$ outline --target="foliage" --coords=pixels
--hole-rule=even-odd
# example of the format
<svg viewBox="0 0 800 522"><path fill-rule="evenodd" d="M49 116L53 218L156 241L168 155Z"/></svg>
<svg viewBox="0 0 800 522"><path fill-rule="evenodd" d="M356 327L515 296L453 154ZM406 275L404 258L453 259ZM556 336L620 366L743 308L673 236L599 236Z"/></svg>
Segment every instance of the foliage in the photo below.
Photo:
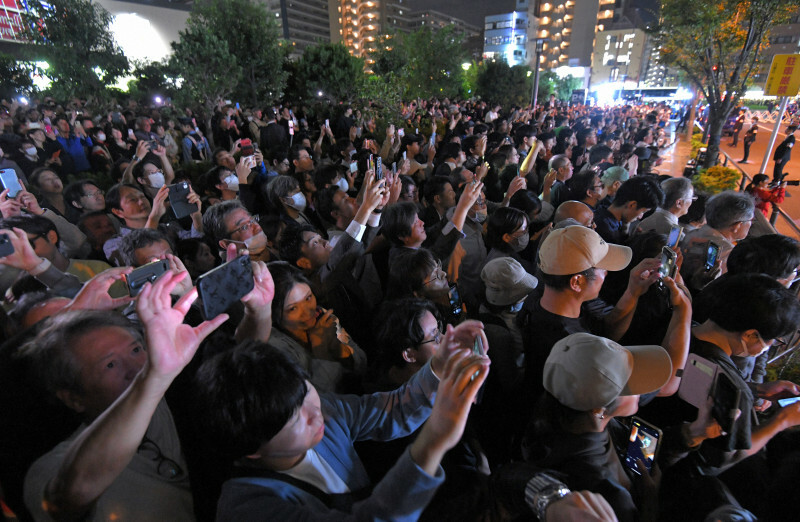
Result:
<svg viewBox="0 0 800 522"><path fill-rule="evenodd" d="M30 94L33 89L33 84L29 69L21 64L13 57L0 52L0 98L8 99L18 95Z"/></svg>
<svg viewBox="0 0 800 522"><path fill-rule="evenodd" d="M218 38L214 33L190 18L187 28L179 33L179 42L172 42L173 53L168 64L181 77L182 85L176 94L177 104L189 106L200 104L204 106L207 117L207 128L211 128L210 119L213 109L233 91L241 77L241 71L237 65L237 58L229 52L226 43Z"/></svg>
<svg viewBox="0 0 800 522"><path fill-rule="evenodd" d="M696 158L699 149L706 146L702 139L702 132L700 133L694 133L691 138L690 145L691 143L691 150L690 157Z"/></svg>
<svg viewBox="0 0 800 522"><path fill-rule="evenodd" d="M43 73L52 80L51 93L61 99L76 97L93 97L102 99L107 97L106 88L127 72L129 67L128 61L115 41L110 31L112 16L99 4L86 0L29 0L28 5L31 10L22 14L24 27L23 35L34 44L29 50L31 59L43 59L50 65Z"/></svg>
<svg viewBox="0 0 800 522"><path fill-rule="evenodd" d="M469 98L476 96L477 87L479 74L480 74L480 66L473 58L468 69L464 71L462 78L462 93Z"/></svg>
<svg viewBox="0 0 800 522"><path fill-rule="evenodd" d="M188 24L203 27L214 35L219 42L224 42L228 53L236 58L236 65L240 71L233 92L233 97L253 106L266 104L281 98L286 84L287 74L283 66L290 52L290 46L280 38L277 23L264 4L247 0L209 0L202 2L196 2ZM231 63L225 73L232 70L235 64Z"/></svg>
<svg viewBox="0 0 800 522"><path fill-rule="evenodd" d="M375 117L377 127L381 129L386 127L390 124L400 125L402 121L400 109L402 98L402 89L399 82L394 80L394 74L390 73L386 78L380 78L374 75L368 76L356 101L360 107L370 107L366 111L366 116Z"/></svg>
<svg viewBox="0 0 800 522"><path fill-rule="evenodd" d="M692 182L694 187L697 192L702 192L709 195L713 195L726 190L733 190L737 189L742 174L736 169L722 166L723 165L716 165L707 169L698 170L698 174L692 177Z"/></svg>
<svg viewBox="0 0 800 522"><path fill-rule="evenodd" d="M322 43L305 49L303 56L295 62L286 63L289 75L286 91L286 98L296 102L305 102L319 98L318 92L322 92L322 98L336 102L352 103L358 95L366 80L366 75L364 71L364 59L352 56L343 44Z"/></svg>
<svg viewBox="0 0 800 522"><path fill-rule="evenodd" d="M568 75L562 78L558 76L555 72L550 71L546 71L540 74L538 94L538 100L543 100L549 97L550 94L554 94L558 100L565 101L570 100L573 90L581 88L583 84L581 80Z"/></svg>
<svg viewBox="0 0 800 522"><path fill-rule="evenodd" d="M468 57L466 50L462 43L465 36L450 25L435 32L426 26L412 33L393 35L381 38L377 45L377 51L371 55L375 62L372 68L376 75L385 77L390 73L394 73L394 81L399 81L405 98L456 97L462 95L464 73L462 65Z"/></svg>
<svg viewBox="0 0 800 522"><path fill-rule="evenodd" d="M533 78L528 67L520 65L511 67L504 61L485 61L479 68L475 94L493 104L499 104L506 108L516 105L525 106L529 104L532 90Z"/></svg>
<svg viewBox="0 0 800 522"><path fill-rule="evenodd" d="M161 62L134 62L134 66L133 73L134 79L128 82L128 90L131 97L141 102L150 103L153 96L158 95L164 97L175 97L176 89L173 78L174 72L170 66L169 61L166 60Z"/></svg>
<svg viewBox="0 0 800 522"><path fill-rule="evenodd" d="M772 25L782 22L796 6L796 0L661 0L661 18L653 33L661 50L664 64L678 68L686 73L687 78L702 92L709 104L709 135L706 167L713 166L717 161L722 126L731 111L738 103L752 75L758 69L762 51L768 44L768 34Z"/></svg>

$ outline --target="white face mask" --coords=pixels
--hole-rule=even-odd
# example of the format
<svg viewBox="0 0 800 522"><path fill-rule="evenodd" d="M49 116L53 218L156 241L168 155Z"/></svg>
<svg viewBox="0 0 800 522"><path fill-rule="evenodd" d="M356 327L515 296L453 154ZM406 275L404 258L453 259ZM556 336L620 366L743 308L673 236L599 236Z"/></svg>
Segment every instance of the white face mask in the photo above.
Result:
<svg viewBox="0 0 800 522"><path fill-rule="evenodd" d="M514 239L510 244L511 248L516 252L520 252L524 250L528 247L530 237L524 232L522 235Z"/></svg>
<svg viewBox="0 0 800 522"><path fill-rule="evenodd" d="M35 156L37 153L37 149L34 147L29 147L25 149L25 153L29 156Z"/></svg>
<svg viewBox="0 0 800 522"><path fill-rule="evenodd" d="M96 137L98 141L103 142L106 140L106 135L103 133L97 133Z"/></svg>
<svg viewBox="0 0 800 522"><path fill-rule="evenodd" d="M267 247L268 239L263 231L262 231L257 234L243 241L248 251L252 254L257 254L263 251Z"/></svg>
<svg viewBox="0 0 800 522"><path fill-rule="evenodd" d="M299 192L286 199L291 199L292 202L287 205L300 212L304 211L306 207L306 200L304 195L300 192Z"/></svg>
<svg viewBox="0 0 800 522"><path fill-rule="evenodd" d="M488 214L487 210L480 210L476 211L475 216L472 218L475 222L479 223L483 223L487 218Z"/></svg>
<svg viewBox="0 0 800 522"><path fill-rule="evenodd" d="M346 178L343 177L338 180L336 184L342 191L347 192L349 189L349 184Z"/></svg>
<svg viewBox="0 0 800 522"><path fill-rule="evenodd" d="M236 175L231 174L223 180L226 185L228 190L235 191L239 191L239 181Z"/></svg>
<svg viewBox="0 0 800 522"><path fill-rule="evenodd" d="M152 188L159 189L165 185L165 180L164 173L160 171L156 171L156 172L148 174L149 183Z"/></svg>

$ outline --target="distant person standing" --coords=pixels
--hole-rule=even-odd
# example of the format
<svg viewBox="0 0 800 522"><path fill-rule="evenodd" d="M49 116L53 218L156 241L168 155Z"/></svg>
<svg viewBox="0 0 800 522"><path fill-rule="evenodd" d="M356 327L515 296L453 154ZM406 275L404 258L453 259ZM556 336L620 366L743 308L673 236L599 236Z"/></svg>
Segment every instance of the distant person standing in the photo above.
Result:
<svg viewBox="0 0 800 522"><path fill-rule="evenodd" d="M738 142L739 134L743 127L744 126L745 114L744 110L740 109L738 112L738 115L735 121L733 126L732 139L730 146L734 147L734 148L738 146Z"/></svg>
<svg viewBox="0 0 800 522"><path fill-rule="evenodd" d="M749 163L748 159L751 145L755 142L758 131L758 123L759 121L757 117L753 117L751 120L751 126L745 134L743 139L744 153L743 159L738 162L744 164Z"/></svg>
<svg viewBox="0 0 800 522"><path fill-rule="evenodd" d="M773 181L781 182L784 175L783 170L791 157L791 152L796 140L794 134L797 129L797 125L789 125L786 130L786 137L780 145L776 148L773 159L775 160L773 175Z"/></svg>

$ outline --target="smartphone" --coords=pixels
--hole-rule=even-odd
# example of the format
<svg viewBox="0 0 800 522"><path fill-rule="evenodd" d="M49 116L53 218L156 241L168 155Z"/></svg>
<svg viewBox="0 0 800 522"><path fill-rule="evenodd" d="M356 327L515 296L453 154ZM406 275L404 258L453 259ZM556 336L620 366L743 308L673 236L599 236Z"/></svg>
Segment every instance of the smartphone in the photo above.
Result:
<svg viewBox="0 0 800 522"><path fill-rule="evenodd" d="M61 151L61 149L57 150L52 154L51 159L54 160L59 158Z"/></svg>
<svg viewBox="0 0 800 522"><path fill-rule="evenodd" d="M392 171L396 176L397 170L397 164L398 163L394 162L392 164Z"/></svg>
<svg viewBox="0 0 800 522"><path fill-rule="evenodd" d="M130 137L134 137L134 131L132 129L128 129L128 136Z"/></svg>
<svg viewBox="0 0 800 522"><path fill-rule="evenodd" d="M429 142L431 147L435 146L436 134L434 131L431 135Z"/></svg>
<svg viewBox="0 0 800 522"><path fill-rule="evenodd" d="M382 180L384 177L382 162L382 159L379 155L376 160L375 169L375 179L378 180Z"/></svg>
<svg viewBox="0 0 800 522"><path fill-rule="evenodd" d="M455 317L459 317L462 313L463 307L459 292L458 293L457 285L454 283L450 285L448 293L449 303L452 315Z"/></svg>
<svg viewBox="0 0 800 522"><path fill-rule="evenodd" d="M294 135L294 124L292 120L288 120L288 125L289 133L290 135Z"/></svg>
<svg viewBox="0 0 800 522"><path fill-rule="evenodd" d="M243 156L252 156L255 151L253 143L250 139L245 138L241 140L240 145L241 152Z"/></svg>
<svg viewBox="0 0 800 522"><path fill-rule="evenodd" d="M473 351L472 349L474 355L481 355L481 356L485 355L485 351L483 345L482 339L480 335L475 337L473 347ZM472 376L470 380L474 380L479 374L479 371L476 371Z"/></svg>
<svg viewBox="0 0 800 522"><path fill-rule="evenodd" d="M177 220L180 219L198 211L197 203L188 203L188 197L192 188L186 180L169 186L169 192L168 197L170 202L170 206Z"/></svg>
<svg viewBox="0 0 800 522"><path fill-rule="evenodd" d="M800 396L796 397L794 397L782 399L777 400L779 406L781 407L785 407L796 402L800 401ZM0 251L0 256L1 254L3 256L7 254L2 254ZM2 237L1 235L0 238Z"/></svg>
<svg viewBox="0 0 800 522"><path fill-rule="evenodd" d="M149 282L153 283L161 276L169 270L169 264L167 260L158 260L138 267L129 274L125 275L125 281L128 288L129 295L133 297L137 296L141 291L145 283Z"/></svg>
<svg viewBox="0 0 800 522"><path fill-rule="evenodd" d="M358 165L357 161L355 161L350 163L350 172L352 173L356 173L358 170Z"/></svg>
<svg viewBox="0 0 800 522"><path fill-rule="evenodd" d="M238 111L240 109L240 105L239 102L237 102L235 103L235 107Z"/></svg>
<svg viewBox="0 0 800 522"><path fill-rule="evenodd" d="M686 363L680 374L681 380L678 392L678 396L683 400L697 408L704 404L711 393L712 386L718 371L718 365L704 358L690 352Z"/></svg>
<svg viewBox="0 0 800 522"><path fill-rule="evenodd" d="M0 234L0 258L5 257L14 253L14 248L7 234Z"/></svg>
<svg viewBox="0 0 800 522"><path fill-rule="evenodd" d="M210 320L225 312L228 308L247 294L254 288L254 284L251 261L249 256L240 256L200 276L197 281L198 294L204 319Z"/></svg>
<svg viewBox="0 0 800 522"><path fill-rule="evenodd" d="M326 119L325 122L325 126L326 128L330 128L329 121L329 119Z"/></svg>
<svg viewBox="0 0 800 522"><path fill-rule="evenodd" d="M659 270L661 277L667 277L674 278L677 268L677 253L670 248L668 246L663 247L660 259L661 263Z"/></svg>
<svg viewBox="0 0 800 522"><path fill-rule="evenodd" d="M741 392L724 372L718 372L714 384L712 394L713 399L712 414L713 418L717 421L725 432L731 433L734 425L735 419L734 413L738 408ZM746 411L741 414L748 414Z"/></svg>
<svg viewBox="0 0 800 522"><path fill-rule="evenodd" d="M375 164L374 159L372 154L369 155L368 166L368 170L375 170Z"/></svg>
<svg viewBox="0 0 800 522"><path fill-rule="evenodd" d="M256 161L255 156L251 155L245 157L245 164L248 168L252 169L256 167Z"/></svg>
<svg viewBox="0 0 800 522"><path fill-rule="evenodd" d="M661 430L638 417L633 417L627 450L625 458L625 465L639 476L641 473L637 466L637 461L640 460L644 461L647 470L650 471L656 458L660 440L663 434Z"/></svg>
<svg viewBox="0 0 800 522"><path fill-rule="evenodd" d="M712 241L709 241L706 249L706 253L705 270L709 271L713 269L717 261L718 256L720 251L720 246Z"/></svg>
<svg viewBox="0 0 800 522"><path fill-rule="evenodd" d="M672 249L676 248L682 236L683 227L679 225L673 225L670 230L666 246Z"/></svg>
<svg viewBox="0 0 800 522"><path fill-rule="evenodd" d="M8 198L15 198L23 188L14 169L2 169L0 172L0 183L2 183L3 188L9 191L7 195Z"/></svg>
<svg viewBox="0 0 800 522"><path fill-rule="evenodd" d="M48 133L48 134L53 132L52 126L48 124L49 125L45 125L45 132Z"/></svg>
<svg viewBox="0 0 800 522"><path fill-rule="evenodd" d="M402 156L404 161L408 160L407 159L407 151L403 151Z"/></svg>
<svg viewBox="0 0 800 522"><path fill-rule="evenodd" d="M404 130L403 128L399 128L397 132L399 137L404 137Z"/></svg>

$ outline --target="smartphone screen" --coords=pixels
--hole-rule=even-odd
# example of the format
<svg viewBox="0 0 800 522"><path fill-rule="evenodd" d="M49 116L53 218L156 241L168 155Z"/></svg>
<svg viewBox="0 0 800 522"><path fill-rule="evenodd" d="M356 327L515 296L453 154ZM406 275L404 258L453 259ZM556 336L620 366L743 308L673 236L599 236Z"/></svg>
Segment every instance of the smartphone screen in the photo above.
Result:
<svg viewBox="0 0 800 522"><path fill-rule="evenodd" d="M710 241L707 247L707 252L705 266L705 270L712 270L715 266L720 249L718 245Z"/></svg>
<svg viewBox="0 0 800 522"><path fill-rule="evenodd" d="M678 225L674 225L671 229L668 238L667 244L666 246L673 249L677 246L680 240L682 233L683 227Z"/></svg>
<svg viewBox="0 0 800 522"><path fill-rule="evenodd" d="M661 277L665 277L665 276L673 278L675 275L676 270L677 254L668 247L663 247L660 260L661 260L661 266L659 270Z"/></svg>
<svg viewBox="0 0 800 522"><path fill-rule="evenodd" d="M15 198L19 192L23 190L22 186L14 169L2 169L0 172L0 180L4 189L8 189L9 191L7 195L8 198Z"/></svg>
<svg viewBox="0 0 800 522"><path fill-rule="evenodd" d="M660 439L662 434L661 430L647 423L638 417L632 419L631 431L629 439L627 452L625 458L625 465L635 473L640 475L641 474L636 464L638 460L643 460L648 471L650 471L655 460Z"/></svg>
<svg viewBox="0 0 800 522"><path fill-rule="evenodd" d="M800 396L796 397L794 397L782 399L780 399L777 401L780 407L785 407L796 402L800 401Z"/></svg>

